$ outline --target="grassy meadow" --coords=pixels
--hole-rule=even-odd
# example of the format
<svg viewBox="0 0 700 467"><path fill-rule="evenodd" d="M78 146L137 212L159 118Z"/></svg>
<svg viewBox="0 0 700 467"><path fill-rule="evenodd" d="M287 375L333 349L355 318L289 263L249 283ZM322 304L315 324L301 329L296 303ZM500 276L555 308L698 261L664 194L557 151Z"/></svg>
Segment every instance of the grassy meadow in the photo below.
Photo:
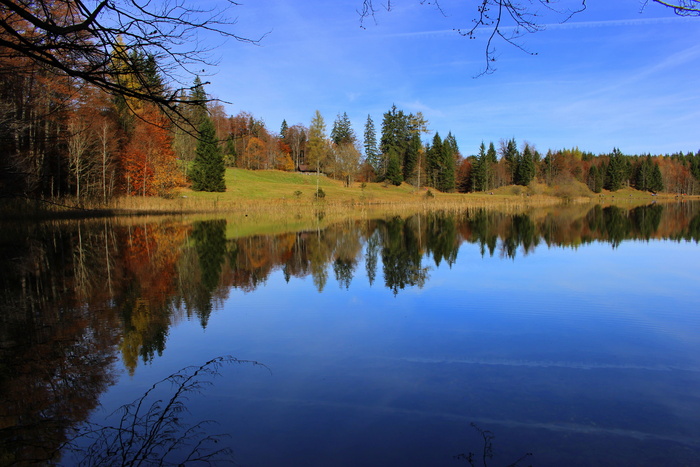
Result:
<svg viewBox="0 0 700 467"><path fill-rule="evenodd" d="M563 203L585 203L614 204L632 207L658 201L675 201L678 197L668 194L655 196L629 188L610 193L593 194L584 184L573 182L566 185L550 187L540 184L532 184L528 187L508 186L486 193L441 193L434 189L416 188L406 182L399 186L382 183L354 183L347 187L341 182L322 175L295 173L272 170L262 171L229 168L226 172L226 191L220 193L196 192L188 188L178 189L170 198L144 197L122 197L114 199L107 204L82 203L69 199L60 202L33 200L5 200L0 209L5 219L40 217L97 217L119 215L201 214L209 216L214 213L256 219L284 229L296 223L307 223L309 218L325 218L332 219L391 215L438 209L487 208L511 211L537 207L553 206ZM326 194L321 200L315 197L317 185Z"/></svg>

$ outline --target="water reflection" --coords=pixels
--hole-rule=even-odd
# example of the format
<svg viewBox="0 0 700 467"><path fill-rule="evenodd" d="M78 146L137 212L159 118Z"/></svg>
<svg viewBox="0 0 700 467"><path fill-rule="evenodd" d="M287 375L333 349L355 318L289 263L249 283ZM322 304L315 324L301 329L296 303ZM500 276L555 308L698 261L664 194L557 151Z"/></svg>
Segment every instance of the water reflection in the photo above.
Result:
<svg viewBox="0 0 700 467"><path fill-rule="evenodd" d="M426 286L433 266L454 266L463 243L478 244L482 255L514 259L535 253L539 245L573 248L599 241L616 248L625 240L700 240L700 217L698 204L685 203L676 205L650 205L629 210L616 207L571 208L563 211L537 211L515 215L477 210L454 213L435 213L362 221L346 221L327 228L230 239L226 229L234 222L223 219L192 222L172 219L121 223L116 221L56 222L29 227L17 226L0 229L0 397L5 402L0 409L0 463L4 465L51 458L70 436L71 428L86 420L107 387L115 381L115 362L119 359L132 375L141 361L148 362L164 352L171 327L183 319L195 319L205 329L213 312L221 307L233 287L250 293L266 283L274 271L281 271L286 281L310 277L319 293L328 287L331 273L340 288L348 291L358 279L375 286L379 281L396 296L404 289Z"/></svg>

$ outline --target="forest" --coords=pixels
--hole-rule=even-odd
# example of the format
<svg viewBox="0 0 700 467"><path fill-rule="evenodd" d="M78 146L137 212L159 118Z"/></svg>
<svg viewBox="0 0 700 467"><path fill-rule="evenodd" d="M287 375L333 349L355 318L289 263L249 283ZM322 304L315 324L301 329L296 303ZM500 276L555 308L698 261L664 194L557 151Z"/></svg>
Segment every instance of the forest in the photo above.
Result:
<svg viewBox="0 0 700 467"><path fill-rule="evenodd" d="M510 185L529 186L534 183L556 186L585 185L592 193L629 187L654 193L700 194L700 152L626 155L614 147L609 154L593 154L574 147L539 152L531 142L505 138L497 142L482 142L478 148L460 149L455 136L430 132L428 120L419 112L410 114L392 105L377 123L368 115L360 138L346 113L340 111L330 126L317 110L308 124L282 122L279 130L269 128L263 119L244 111L228 116L224 105L209 96L199 76L187 87L179 89L166 72L161 56L150 52L147 47L117 36L105 57L101 81L70 71L77 66L90 67L90 55L63 50L65 60L75 65L71 70L49 65L12 47L8 31L27 31L31 29L25 17L3 9L4 21L14 27L0 31L0 197L52 200L72 200L75 204L104 203L119 196L149 196L172 197L185 187L200 191L225 192L224 174L227 167L261 170L313 172L341 181L345 184L377 182L398 185L404 183L445 192L484 192ZM70 7L71 1L44 5L44 15L60 18L60 9ZM478 140L478 135L469 135L471 140ZM35 42L41 46L44 36Z"/></svg>

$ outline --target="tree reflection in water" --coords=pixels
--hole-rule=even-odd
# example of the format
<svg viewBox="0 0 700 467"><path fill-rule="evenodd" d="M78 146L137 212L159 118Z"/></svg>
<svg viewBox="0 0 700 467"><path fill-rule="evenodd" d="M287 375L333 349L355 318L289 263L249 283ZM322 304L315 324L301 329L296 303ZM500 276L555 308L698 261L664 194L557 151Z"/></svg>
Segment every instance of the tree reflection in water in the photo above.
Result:
<svg viewBox="0 0 700 467"><path fill-rule="evenodd" d="M350 289L358 277L358 266L364 261L366 277L372 287L377 281L380 259L384 285L395 294L408 287L422 287L429 279L429 267L424 263L429 256L436 266L455 263L461 245L466 242L479 245L482 255L499 255L508 258L531 254L541 245L576 248L585 243L606 242L614 248L627 239L644 240L659 239L700 241L700 218L696 202L633 208L573 206L563 211L535 211L514 215L478 210L359 221L349 220L321 229L227 239L227 219L189 223L179 219L60 222L28 226L8 225L0 229L0 383L0 465L55 459L74 428L88 419L106 388L115 381L115 362L120 358L128 372L134 372L140 360L147 363L165 350L170 326L184 319L197 319L203 328L233 287L247 292L257 289L276 269L281 271L287 281L310 276L319 292L327 286L330 269L341 289Z"/></svg>

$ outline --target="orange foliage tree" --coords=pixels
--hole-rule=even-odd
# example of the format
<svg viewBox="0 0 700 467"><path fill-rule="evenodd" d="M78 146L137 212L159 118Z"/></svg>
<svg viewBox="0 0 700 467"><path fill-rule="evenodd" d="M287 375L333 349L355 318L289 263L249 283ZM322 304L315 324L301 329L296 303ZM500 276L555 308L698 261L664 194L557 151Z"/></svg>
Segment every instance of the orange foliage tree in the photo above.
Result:
<svg viewBox="0 0 700 467"><path fill-rule="evenodd" d="M154 106L150 105L140 111L128 143L123 151L121 159L123 183L127 194L134 195L151 196L155 195L164 196L171 194L173 188L186 185L185 178L178 166L176 157L172 142L172 136L168 129L168 118Z"/></svg>

